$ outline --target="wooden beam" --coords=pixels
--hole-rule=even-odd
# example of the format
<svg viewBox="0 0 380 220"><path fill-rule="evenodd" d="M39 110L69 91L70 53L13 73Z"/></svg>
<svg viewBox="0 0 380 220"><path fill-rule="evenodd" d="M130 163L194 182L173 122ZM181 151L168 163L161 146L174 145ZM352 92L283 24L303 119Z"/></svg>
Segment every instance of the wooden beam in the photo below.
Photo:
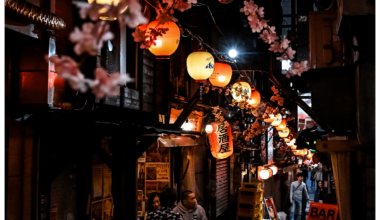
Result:
<svg viewBox="0 0 380 220"><path fill-rule="evenodd" d="M316 149L321 152L340 152L357 151L360 146L360 145L359 141L355 140L333 140L331 141L317 141L316 144Z"/></svg>
<svg viewBox="0 0 380 220"><path fill-rule="evenodd" d="M198 89L191 99L190 99L188 103L184 108L184 109L181 114L180 114L172 127L177 128L175 129L180 129L183 124L192 112L197 105L197 103L200 98L200 89Z"/></svg>

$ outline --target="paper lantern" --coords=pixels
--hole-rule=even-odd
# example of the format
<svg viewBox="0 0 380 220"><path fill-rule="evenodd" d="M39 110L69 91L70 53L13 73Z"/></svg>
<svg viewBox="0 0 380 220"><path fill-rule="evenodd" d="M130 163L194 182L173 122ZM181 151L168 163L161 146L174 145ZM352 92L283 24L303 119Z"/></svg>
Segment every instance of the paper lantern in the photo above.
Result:
<svg viewBox="0 0 380 220"><path fill-rule="evenodd" d="M287 124L286 119L282 119L281 123L277 126L276 125L276 130L280 131L286 129L287 128Z"/></svg>
<svg viewBox="0 0 380 220"><path fill-rule="evenodd" d="M290 132L289 128L287 128L283 130L279 130L278 133L281 138L284 138L288 136L289 134L289 130Z"/></svg>
<svg viewBox="0 0 380 220"><path fill-rule="evenodd" d="M237 101L235 102L247 101L250 97L251 90L251 86L246 82L235 82L237 83L233 84L231 91L232 97Z"/></svg>
<svg viewBox="0 0 380 220"><path fill-rule="evenodd" d="M232 138L231 127L229 126L224 126L224 124L217 122L213 122L211 123L212 129L212 131L208 136L211 147L210 147L212 155L216 158L221 159L227 158L228 157L232 155L233 151L233 143Z"/></svg>
<svg viewBox="0 0 380 220"><path fill-rule="evenodd" d="M305 156L308 152L309 151L305 148L306 149L298 150L294 150L293 153L294 155L299 156Z"/></svg>
<svg viewBox="0 0 380 220"><path fill-rule="evenodd" d="M181 127L183 130L188 131L192 131L194 127L194 125L193 124L188 121L190 120L186 120L186 121Z"/></svg>
<svg viewBox="0 0 380 220"><path fill-rule="evenodd" d="M230 65L223 63L215 62L214 67L213 73L212 74L209 78L210 83L215 86L218 87L224 87L229 84L230 81L232 76L232 69Z"/></svg>
<svg viewBox="0 0 380 220"><path fill-rule="evenodd" d="M208 126L207 124L205 130L207 134L208 134L212 133L213 129L212 125L208 124Z"/></svg>
<svg viewBox="0 0 380 220"><path fill-rule="evenodd" d="M281 124L280 123L282 122L282 117L280 113L278 113L275 117L274 121L270 124L273 126L277 126Z"/></svg>
<svg viewBox="0 0 380 220"><path fill-rule="evenodd" d="M187 63L187 70L190 76L197 82L201 82L205 81L213 74L214 68L214 60L213 56L209 53L205 51L198 51L191 53L187 58L186 65Z"/></svg>
<svg viewBox="0 0 380 220"><path fill-rule="evenodd" d="M263 168L260 172L259 174L261 179L265 180L269 178L269 174L270 175L268 170L265 168Z"/></svg>
<svg viewBox="0 0 380 220"><path fill-rule="evenodd" d="M105 15L105 12L107 12L107 9L105 8L101 8L98 12L99 14L99 18L102 20L117 20L117 17L108 17L108 15ZM98 4L106 5L110 5L117 6L119 4L120 0L96 0L97 5ZM123 13L127 8L128 6L125 7L125 8L121 10L119 14ZM95 0L88 0L88 3L92 4Z"/></svg>
<svg viewBox="0 0 380 220"><path fill-rule="evenodd" d="M273 175L277 174L278 170L277 166L273 165L272 164L269 168L273 171Z"/></svg>
<svg viewBox="0 0 380 220"><path fill-rule="evenodd" d="M289 143L291 141L290 138L286 138L284 139L285 143Z"/></svg>
<svg viewBox="0 0 380 220"><path fill-rule="evenodd" d="M177 49L179 45L180 37L180 31L178 27L175 23L171 21L165 22L165 24L158 24L158 21L152 21L147 27L146 31L146 35L150 35L150 34L153 29L157 30L159 28L169 29L162 36L158 36L156 40L154 41L156 45L152 45L149 49L149 51L155 55L157 59L169 59L169 56L173 54Z"/></svg>
<svg viewBox="0 0 380 220"><path fill-rule="evenodd" d="M308 151L308 155L307 156L308 160L310 160L314 157L312 156L315 154L310 151Z"/></svg>
<svg viewBox="0 0 380 220"><path fill-rule="evenodd" d="M273 114L269 114L269 118L268 119L264 119L264 122L268 123L272 123L275 119L274 115Z"/></svg>
<svg viewBox="0 0 380 220"><path fill-rule="evenodd" d="M297 148L297 146L295 145L293 145L289 147L293 150L296 150Z"/></svg>
<svg viewBox="0 0 380 220"><path fill-rule="evenodd" d="M260 93L256 90L255 90L251 92L251 95L247 102L251 105L251 106L256 107L260 104L261 98Z"/></svg>

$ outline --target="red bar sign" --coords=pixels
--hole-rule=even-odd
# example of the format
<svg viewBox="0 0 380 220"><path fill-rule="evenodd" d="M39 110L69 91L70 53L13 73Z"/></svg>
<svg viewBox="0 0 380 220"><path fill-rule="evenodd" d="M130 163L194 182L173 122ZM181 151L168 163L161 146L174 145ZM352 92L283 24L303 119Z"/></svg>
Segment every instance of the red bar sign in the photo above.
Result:
<svg viewBox="0 0 380 220"><path fill-rule="evenodd" d="M308 220L337 220L338 208L338 206L336 205L326 204L322 203L310 202L310 204L308 216Z"/></svg>

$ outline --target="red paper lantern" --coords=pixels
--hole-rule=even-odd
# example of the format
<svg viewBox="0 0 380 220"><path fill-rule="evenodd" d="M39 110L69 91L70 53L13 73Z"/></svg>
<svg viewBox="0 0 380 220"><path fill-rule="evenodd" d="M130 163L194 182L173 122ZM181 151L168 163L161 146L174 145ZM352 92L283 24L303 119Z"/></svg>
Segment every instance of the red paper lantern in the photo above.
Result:
<svg viewBox="0 0 380 220"><path fill-rule="evenodd" d="M177 49L179 45L180 37L180 31L178 27L175 23L171 21L165 22L165 24L158 24L158 21L152 21L147 27L146 31L146 35L149 35L152 30L155 29L157 30L159 28L168 29L165 34L162 35L157 37L157 40L155 40L155 45L152 45L149 49L156 57L158 59L169 59L169 56L173 54Z"/></svg>
<svg viewBox="0 0 380 220"><path fill-rule="evenodd" d="M248 103L253 106L256 107L260 104L261 98L260 93L256 90L255 90L251 92L251 95L249 99L248 98Z"/></svg>
<svg viewBox="0 0 380 220"><path fill-rule="evenodd" d="M213 129L211 133L209 135L208 133L209 140L211 147L210 147L212 155L216 158L221 159L227 158L233 154L233 143L232 138L231 127L229 126L225 127L224 124L217 122L212 122L211 125Z"/></svg>
<svg viewBox="0 0 380 220"><path fill-rule="evenodd" d="M209 78L210 83L217 87L224 87L229 84L230 81L232 76L232 70L231 66L225 63L214 62L214 70L212 74Z"/></svg>
<svg viewBox="0 0 380 220"><path fill-rule="evenodd" d="M275 128L279 131L283 130L287 128L287 123L286 119L282 119L281 123Z"/></svg>

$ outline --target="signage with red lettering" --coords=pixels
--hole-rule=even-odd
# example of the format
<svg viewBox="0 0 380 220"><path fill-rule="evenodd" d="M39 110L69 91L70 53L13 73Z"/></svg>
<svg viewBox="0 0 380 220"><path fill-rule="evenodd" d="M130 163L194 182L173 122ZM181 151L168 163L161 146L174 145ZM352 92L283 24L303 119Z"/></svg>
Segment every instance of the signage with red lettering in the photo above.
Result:
<svg viewBox="0 0 380 220"><path fill-rule="evenodd" d="M338 207L337 205L327 204L322 203L310 202L310 204L308 216L307 220L337 220L338 211Z"/></svg>

